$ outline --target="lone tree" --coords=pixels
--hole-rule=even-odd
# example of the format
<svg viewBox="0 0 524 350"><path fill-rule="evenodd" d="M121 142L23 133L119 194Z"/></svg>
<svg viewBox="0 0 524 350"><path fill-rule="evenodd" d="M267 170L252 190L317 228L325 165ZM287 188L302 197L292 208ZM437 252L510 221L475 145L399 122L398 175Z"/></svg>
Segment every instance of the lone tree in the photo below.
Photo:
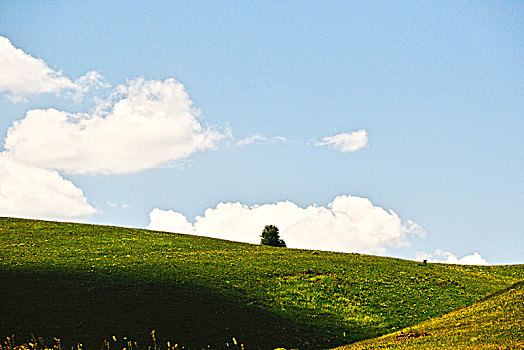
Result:
<svg viewBox="0 0 524 350"><path fill-rule="evenodd" d="M261 235L261 244L264 245L279 247L286 247L286 243L279 237L279 228L273 225L266 225Z"/></svg>

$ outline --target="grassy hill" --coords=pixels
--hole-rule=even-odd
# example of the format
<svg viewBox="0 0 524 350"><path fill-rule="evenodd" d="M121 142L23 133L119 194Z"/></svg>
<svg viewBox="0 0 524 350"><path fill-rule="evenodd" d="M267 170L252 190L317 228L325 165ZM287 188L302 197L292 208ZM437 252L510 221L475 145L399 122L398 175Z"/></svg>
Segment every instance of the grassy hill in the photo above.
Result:
<svg viewBox="0 0 524 350"><path fill-rule="evenodd" d="M277 347L312 349L328 348L386 334L475 303L483 297L524 279L524 266L466 266L420 263L398 259L361 255L267 247L194 236L114 227L6 218L0 218L0 337L15 333L18 338L27 339L31 333L40 336L61 338L64 344L83 343L90 348L100 348L104 339L128 337L146 345L151 330L155 329L160 343L168 339L197 349L207 345L219 348L234 337L249 349L271 349Z"/></svg>
<svg viewBox="0 0 524 350"><path fill-rule="evenodd" d="M524 283L520 282L508 288L468 307L452 312L441 317L426 321L416 326L375 339L367 340L348 346L337 348L339 350L412 349L524 349Z"/></svg>

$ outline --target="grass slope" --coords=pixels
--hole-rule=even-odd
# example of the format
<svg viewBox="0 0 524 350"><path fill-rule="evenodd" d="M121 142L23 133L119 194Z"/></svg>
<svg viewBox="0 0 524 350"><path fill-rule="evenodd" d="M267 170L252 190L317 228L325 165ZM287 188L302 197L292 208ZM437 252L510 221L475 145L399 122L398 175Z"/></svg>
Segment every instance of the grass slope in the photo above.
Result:
<svg viewBox="0 0 524 350"><path fill-rule="evenodd" d="M524 282L520 282L501 292L493 295L480 302L445 315L395 333L384 336L377 339L367 340L348 346L336 348L340 350L408 349L524 349Z"/></svg>
<svg viewBox="0 0 524 350"><path fill-rule="evenodd" d="M13 333L26 340L30 333L40 336L62 338L64 345L79 341L92 348L99 348L102 341L114 335L125 336L145 342L151 329L155 329L160 341L168 339L195 348L209 345L220 347L234 337L251 349L270 349L276 347L315 349L332 347L386 334L472 304L487 295L524 279L524 266L466 266L431 264L423 265L413 261L371 256L267 247L193 236L114 227L6 218L0 218L0 337Z"/></svg>

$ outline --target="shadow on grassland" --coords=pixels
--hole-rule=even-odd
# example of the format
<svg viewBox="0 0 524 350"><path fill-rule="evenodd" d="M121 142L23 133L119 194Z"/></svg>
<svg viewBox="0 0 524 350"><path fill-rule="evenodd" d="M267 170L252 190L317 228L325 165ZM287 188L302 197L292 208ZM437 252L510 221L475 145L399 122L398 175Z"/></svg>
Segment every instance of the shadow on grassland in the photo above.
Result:
<svg viewBox="0 0 524 350"><path fill-rule="evenodd" d="M158 343L165 349L165 341L170 340L171 344L178 343L186 347L199 349L209 345L213 348L222 348L234 337L248 349L272 349L276 347L318 349L326 346L324 335L305 326L258 308L217 295L196 286L145 283L129 280L102 278L98 276L50 273L0 271L0 336L5 337L14 333L19 342L30 340L31 333L45 338L49 346L54 337L62 339L62 344L66 349L80 341L86 349L101 349L104 339L121 339L125 336L138 342L141 349L151 344L150 331L156 330Z"/></svg>

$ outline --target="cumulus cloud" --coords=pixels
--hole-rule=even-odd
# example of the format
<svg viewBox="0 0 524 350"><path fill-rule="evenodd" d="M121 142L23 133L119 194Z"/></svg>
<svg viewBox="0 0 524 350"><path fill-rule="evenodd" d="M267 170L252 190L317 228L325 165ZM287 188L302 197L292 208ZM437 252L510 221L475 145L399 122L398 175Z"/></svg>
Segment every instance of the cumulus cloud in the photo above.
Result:
<svg viewBox="0 0 524 350"><path fill-rule="evenodd" d="M100 74L94 70L87 73L73 82L61 72L52 69L41 59L36 58L15 47L7 37L0 36L0 78L0 93L6 93L6 97L13 102L18 102L27 100L26 95L45 93L57 93L67 90L71 92L76 100L81 100L88 91L98 89L102 87L109 87Z"/></svg>
<svg viewBox="0 0 524 350"><path fill-rule="evenodd" d="M181 233L194 234L195 232L192 224L188 222L186 217L182 214L171 210L164 210L156 208L149 213L150 223L147 228L151 230L166 231L171 231Z"/></svg>
<svg viewBox="0 0 524 350"><path fill-rule="evenodd" d="M273 224L280 228L281 236L286 242L288 247L346 252L383 253L388 246L408 246L408 236L415 234L424 234L420 226L411 221L403 222L395 212L373 205L369 199L353 196L338 196L326 207L314 205L303 208L289 201L261 205L249 206L239 203L220 203L214 208L206 209L204 216L197 216L193 225L183 214L170 210L166 211L156 208L150 213L150 229L193 234L250 243L259 243L261 233L265 225Z"/></svg>
<svg viewBox="0 0 524 350"><path fill-rule="evenodd" d="M7 92L14 96L37 93L52 92L58 92L64 89L74 89L76 85L60 72L55 71L48 67L46 63L41 59L35 58L14 47L11 42L7 38L0 36L0 75L3 79L0 79L0 92Z"/></svg>
<svg viewBox="0 0 524 350"><path fill-rule="evenodd" d="M276 141L285 142L288 140L286 138L281 136L277 136L273 138L269 138L258 134L254 134L254 135L249 136L238 141L237 144L239 146L243 146L258 142L272 142Z"/></svg>
<svg viewBox="0 0 524 350"><path fill-rule="evenodd" d="M81 190L69 181L62 178L57 171L43 169L19 163L4 153L0 153L0 216L8 216L32 218L49 219L83 218L93 214L97 211L88 203Z"/></svg>
<svg viewBox="0 0 524 350"><path fill-rule="evenodd" d="M215 130L203 127L197 119L198 113L192 106L192 102L182 84L172 79L161 81L150 81L136 78L125 85L118 86L108 110L100 109L95 114L73 114L53 109L28 111L24 119L15 122L9 130L5 143L5 148L12 157L37 167L62 170L68 173L81 174L121 174L135 172L168 164L181 160L196 152L215 148L216 142L226 136Z"/></svg>
<svg viewBox="0 0 524 350"><path fill-rule="evenodd" d="M348 133L342 133L335 135L323 138L321 142L317 142L315 146L327 146L333 149L338 150L342 152L353 152L361 149L368 145L368 138L366 130L359 130L354 132Z"/></svg>
<svg viewBox="0 0 524 350"><path fill-rule="evenodd" d="M467 255L461 258L450 252L446 252L439 249L437 249L434 254L430 254L423 252L418 252L416 255L416 260L422 261L423 260L427 260L428 262L443 263L452 264L475 265L486 265L489 263L477 252L470 255Z"/></svg>

